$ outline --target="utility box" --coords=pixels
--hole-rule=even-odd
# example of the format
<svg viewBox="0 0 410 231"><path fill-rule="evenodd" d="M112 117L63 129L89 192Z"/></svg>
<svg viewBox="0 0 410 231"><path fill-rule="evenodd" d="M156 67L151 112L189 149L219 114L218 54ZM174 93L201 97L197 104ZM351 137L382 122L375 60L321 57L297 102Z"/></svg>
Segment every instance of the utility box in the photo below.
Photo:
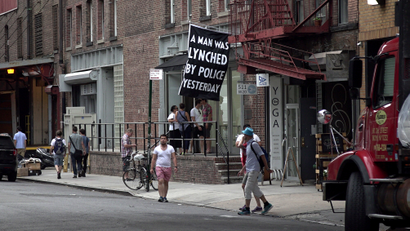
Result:
<svg viewBox="0 0 410 231"><path fill-rule="evenodd" d="M67 107L67 114L64 114L64 138L67 143L69 142L69 137L72 133L72 129L73 125L77 126L78 130L78 134L80 129L81 128L86 130L86 135L90 140L90 146L97 148L98 144L98 139L94 138L93 140L92 137L96 137L96 126L91 124L96 123L96 114L91 114L85 113L85 107Z"/></svg>

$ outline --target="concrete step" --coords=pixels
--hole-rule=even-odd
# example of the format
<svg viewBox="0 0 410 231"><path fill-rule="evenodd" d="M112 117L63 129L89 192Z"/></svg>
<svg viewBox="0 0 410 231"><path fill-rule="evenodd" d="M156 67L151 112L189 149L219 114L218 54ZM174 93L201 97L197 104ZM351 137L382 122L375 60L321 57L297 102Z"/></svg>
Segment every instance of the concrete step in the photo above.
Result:
<svg viewBox="0 0 410 231"><path fill-rule="evenodd" d="M232 169L239 169L239 171L242 167L242 166L241 162L230 162L229 164L229 168ZM215 163L215 166L220 170L228 169L226 168L228 167L226 163Z"/></svg>
<svg viewBox="0 0 410 231"><path fill-rule="evenodd" d="M229 172L229 176L237 176L237 173L241 170L239 169L230 169ZM227 177L228 173L228 170L226 169L221 169L223 170L218 170L218 171L222 176L223 177Z"/></svg>
<svg viewBox="0 0 410 231"><path fill-rule="evenodd" d="M241 183L243 178L243 176L230 176L230 181L229 183ZM221 177L222 180L224 184L228 184L228 179L227 177Z"/></svg>

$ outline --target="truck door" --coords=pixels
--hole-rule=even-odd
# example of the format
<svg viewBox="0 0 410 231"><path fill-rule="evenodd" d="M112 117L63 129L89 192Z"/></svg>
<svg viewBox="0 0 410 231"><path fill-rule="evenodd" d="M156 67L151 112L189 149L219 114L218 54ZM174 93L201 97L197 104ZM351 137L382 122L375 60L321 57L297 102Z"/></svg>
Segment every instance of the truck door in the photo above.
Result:
<svg viewBox="0 0 410 231"><path fill-rule="evenodd" d="M398 92L397 85L398 78L394 78L398 75L398 64L396 61L396 56L393 55L398 53L396 52L381 57L377 64L371 96L372 100L372 109L369 114L368 122L370 130L370 134L368 146L370 145L369 149L374 155L375 161L393 161L398 157L393 155L392 151L388 152L389 147L392 150L396 141L397 134L396 130L397 126L397 96L396 92Z"/></svg>

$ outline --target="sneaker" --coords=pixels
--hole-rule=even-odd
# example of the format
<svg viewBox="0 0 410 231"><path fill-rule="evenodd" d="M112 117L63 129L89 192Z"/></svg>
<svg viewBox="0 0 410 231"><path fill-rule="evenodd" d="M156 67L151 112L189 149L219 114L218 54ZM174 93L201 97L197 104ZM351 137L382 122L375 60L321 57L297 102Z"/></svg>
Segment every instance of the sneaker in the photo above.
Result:
<svg viewBox="0 0 410 231"><path fill-rule="evenodd" d="M238 212L238 215L250 215L250 211L245 209L246 210L244 210L240 212Z"/></svg>
<svg viewBox="0 0 410 231"><path fill-rule="evenodd" d="M77 175L74 175L73 178L77 178Z"/></svg>
<svg viewBox="0 0 410 231"><path fill-rule="evenodd" d="M163 199L163 202L168 202L167 198L165 196Z"/></svg>
<svg viewBox="0 0 410 231"><path fill-rule="evenodd" d="M158 202L164 202L164 198L162 197L161 196L158 200Z"/></svg>
<svg viewBox="0 0 410 231"><path fill-rule="evenodd" d="M240 211L242 211L246 210L246 205L242 206L244 207L239 208Z"/></svg>
<svg viewBox="0 0 410 231"><path fill-rule="evenodd" d="M266 214L269 210L271 210L273 206L271 205L273 204L268 203L268 205L265 205L263 211L261 213L262 215Z"/></svg>
<svg viewBox="0 0 410 231"><path fill-rule="evenodd" d="M251 211L253 213L262 211L262 207L256 206L258 207L254 207L256 208Z"/></svg>

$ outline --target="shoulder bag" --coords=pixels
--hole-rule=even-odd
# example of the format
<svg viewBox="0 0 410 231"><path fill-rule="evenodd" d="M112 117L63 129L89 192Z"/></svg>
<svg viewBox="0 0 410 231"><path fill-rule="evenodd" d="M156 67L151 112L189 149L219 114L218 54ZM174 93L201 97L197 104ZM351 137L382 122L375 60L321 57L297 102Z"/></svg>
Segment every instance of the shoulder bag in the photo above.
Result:
<svg viewBox="0 0 410 231"><path fill-rule="evenodd" d="M71 143L73 146L75 150L74 154L73 154L75 158L79 158L82 157L83 152L82 150L78 150L75 146L71 138L71 136L69 136L69 138L71 142Z"/></svg>

